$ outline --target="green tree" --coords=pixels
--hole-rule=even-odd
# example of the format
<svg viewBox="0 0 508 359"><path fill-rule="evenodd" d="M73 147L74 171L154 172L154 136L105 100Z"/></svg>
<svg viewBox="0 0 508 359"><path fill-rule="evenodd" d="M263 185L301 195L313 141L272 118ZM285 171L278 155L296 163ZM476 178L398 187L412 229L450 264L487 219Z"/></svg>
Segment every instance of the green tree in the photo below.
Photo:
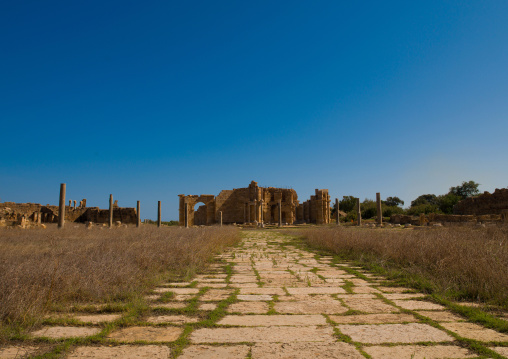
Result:
<svg viewBox="0 0 508 359"><path fill-rule="evenodd" d="M449 194L438 196L438 202L439 210L444 213L447 214L453 214L453 206L457 203L462 199L461 197L452 193L447 193Z"/></svg>
<svg viewBox="0 0 508 359"><path fill-rule="evenodd" d="M425 195L421 195L411 202L411 208L416 206L429 204L430 205L438 205L438 199L436 195L432 194L423 194Z"/></svg>
<svg viewBox="0 0 508 359"><path fill-rule="evenodd" d="M385 201L384 202L385 205L390 206L400 206L404 205L404 201L399 198L395 196L393 197L387 197Z"/></svg>
<svg viewBox="0 0 508 359"><path fill-rule="evenodd" d="M450 188L449 193L459 197L463 199L474 196L479 194L479 184L471 180L472 181L465 182L467 181L462 182L462 185Z"/></svg>
<svg viewBox="0 0 508 359"><path fill-rule="evenodd" d="M347 213L353 210L356 206L356 201L357 201L356 197L350 196L343 196L343 199L339 201L339 209L342 211Z"/></svg>

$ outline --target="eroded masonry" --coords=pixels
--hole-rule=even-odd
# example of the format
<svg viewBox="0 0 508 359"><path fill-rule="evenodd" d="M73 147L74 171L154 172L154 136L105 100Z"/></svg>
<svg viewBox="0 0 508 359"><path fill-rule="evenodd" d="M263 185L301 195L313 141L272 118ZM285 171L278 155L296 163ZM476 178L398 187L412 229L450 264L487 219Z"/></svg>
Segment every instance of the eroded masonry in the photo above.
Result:
<svg viewBox="0 0 508 359"><path fill-rule="evenodd" d="M330 197L327 189L316 189L315 194L308 200L302 203L299 202L297 192L293 189L289 189L269 187L259 187L257 182L252 181L248 187L229 190L222 190L218 196L210 195L188 195L180 194L179 209L179 225L190 225L209 225L220 223L222 214L222 223L227 224L237 223L250 224L271 223L275 224L281 222L285 224L307 223L324 224L330 223ZM198 203L202 204L196 208Z"/></svg>

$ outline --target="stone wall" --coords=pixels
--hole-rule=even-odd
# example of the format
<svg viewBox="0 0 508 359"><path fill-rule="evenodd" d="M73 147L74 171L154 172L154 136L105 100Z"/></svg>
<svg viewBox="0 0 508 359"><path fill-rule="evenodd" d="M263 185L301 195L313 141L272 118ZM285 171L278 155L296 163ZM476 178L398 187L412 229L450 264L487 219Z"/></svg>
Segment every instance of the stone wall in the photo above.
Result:
<svg viewBox="0 0 508 359"><path fill-rule="evenodd" d="M430 214L418 216L395 214L390 217L390 222L396 224L426 225L435 223L450 224L472 224L488 222L505 222L508 218L502 214L473 215L457 215L435 214Z"/></svg>
<svg viewBox="0 0 508 359"><path fill-rule="evenodd" d="M507 187L502 189L496 189L493 193L485 192L478 196L467 198L461 201L454 206L454 214L463 215L477 215L496 214L500 215L508 211L508 191Z"/></svg>
<svg viewBox="0 0 508 359"><path fill-rule="evenodd" d="M38 223L42 224L47 223L57 223L59 216L59 207L55 206L30 203L20 203L6 202L0 204L0 226L9 226L20 225L23 223ZM91 208L86 208L86 199L80 201L81 206L65 206L65 222L83 223L87 222L102 223L109 223L109 210L102 210L97 207ZM123 208L116 206L113 212L113 221L120 221L125 224L135 224L137 219L136 208Z"/></svg>
<svg viewBox="0 0 508 359"><path fill-rule="evenodd" d="M329 223L330 203L328 190L316 190L316 194L308 202L314 206L314 214L305 220L304 209L299 203L296 190L271 187L259 187L257 182L252 181L248 187L221 191L217 197L210 195L179 195L179 221L181 226L185 225L185 204L187 203L188 226L219 223L221 211L224 224L239 223L279 223L279 202L281 206L281 217L282 223L292 224L297 222L304 223ZM195 205L200 202L204 204L195 209Z"/></svg>

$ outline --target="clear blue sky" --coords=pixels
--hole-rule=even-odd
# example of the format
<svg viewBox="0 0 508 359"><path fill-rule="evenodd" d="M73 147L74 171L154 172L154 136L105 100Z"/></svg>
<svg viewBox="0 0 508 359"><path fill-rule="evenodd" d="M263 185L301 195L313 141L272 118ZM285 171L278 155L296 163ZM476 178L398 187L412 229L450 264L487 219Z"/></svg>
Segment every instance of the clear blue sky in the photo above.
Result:
<svg viewBox="0 0 508 359"><path fill-rule="evenodd" d="M0 2L0 118L1 122L0 201L28 202L57 204L60 182L67 183L69 199L88 198L88 205L106 208L110 192L121 206L135 206L136 200L142 200L142 218L155 218L157 199L163 202L163 220L178 218L178 194L217 194L223 189L246 187L252 179L261 185L293 187L304 201L318 188L329 188L332 198L350 194L363 198L398 196L408 203L422 193L443 194L466 179L480 182L482 191L508 186L508 1L236 1L19 1Z"/></svg>

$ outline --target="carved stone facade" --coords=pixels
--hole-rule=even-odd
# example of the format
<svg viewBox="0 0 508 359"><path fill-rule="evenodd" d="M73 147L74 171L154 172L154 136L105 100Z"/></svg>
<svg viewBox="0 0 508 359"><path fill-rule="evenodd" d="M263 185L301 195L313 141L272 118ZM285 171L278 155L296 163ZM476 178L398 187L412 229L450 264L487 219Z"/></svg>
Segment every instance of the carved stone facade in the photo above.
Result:
<svg viewBox="0 0 508 359"><path fill-rule="evenodd" d="M185 212L187 207L188 225L211 225L220 222L220 212L222 212L222 220L224 224L239 223L279 223L279 202L281 207L281 222L289 224L300 223L309 223L324 224L330 222L330 197L327 190L316 190L316 194L309 200L300 205L296 190L270 187L259 187L257 182L252 181L248 187L221 191L218 196L208 195L179 195L179 224L185 226ZM203 204L195 210L195 206L199 203Z"/></svg>

